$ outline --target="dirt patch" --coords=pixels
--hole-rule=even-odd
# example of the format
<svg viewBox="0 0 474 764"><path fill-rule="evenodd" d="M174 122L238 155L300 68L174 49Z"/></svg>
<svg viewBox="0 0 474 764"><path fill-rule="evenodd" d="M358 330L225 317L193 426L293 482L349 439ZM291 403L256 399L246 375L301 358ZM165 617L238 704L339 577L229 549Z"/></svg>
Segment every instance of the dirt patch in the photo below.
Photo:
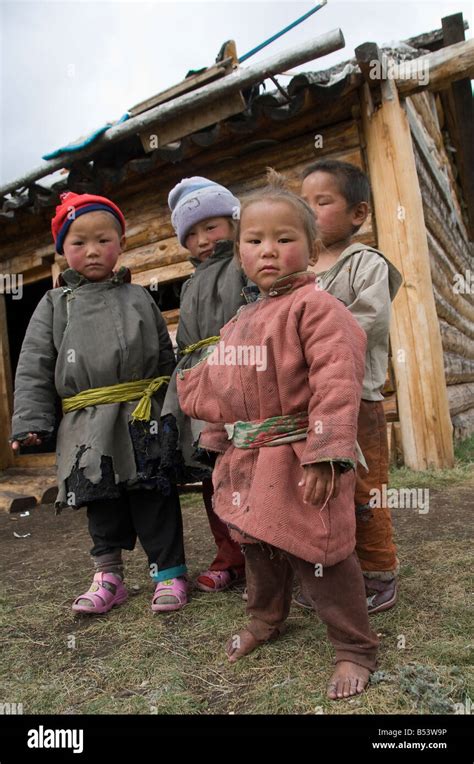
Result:
<svg viewBox="0 0 474 764"><path fill-rule="evenodd" d="M400 597L396 608L373 617L372 624L382 638L378 679L367 694L341 704L327 702L325 689L333 657L323 626L313 613L292 607L285 636L271 645L262 647L249 658L231 667L224 657L224 642L247 619L239 589L212 596L193 590L190 604L180 613L153 615L150 609L153 586L149 578L146 558L140 547L125 555L128 587L136 596L104 617L75 616L70 608L74 597L87 589L91 579L90 546L85 511L66 510L57 518L51 506L36 507L27 517L0 515L1 575L2 659L0 663L0 702L23 703L25 713L246 713L326 713L330 714L435 713L441 708L452 708L474 695L470 684L472 657L469 651L467 597L471 549L469 531L474 507L473 484L430 490L428 512L403 508L393 510L396 539L401 564ZM191 578L209 564L215 550L199 494L182 498L187 558Z"/></svg>

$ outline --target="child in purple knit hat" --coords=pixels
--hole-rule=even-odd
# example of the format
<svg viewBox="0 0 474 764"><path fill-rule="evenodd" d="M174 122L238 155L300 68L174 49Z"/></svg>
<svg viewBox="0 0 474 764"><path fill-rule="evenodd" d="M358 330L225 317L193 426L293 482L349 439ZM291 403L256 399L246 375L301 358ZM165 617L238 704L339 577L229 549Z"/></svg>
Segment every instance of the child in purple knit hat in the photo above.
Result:
<svg viewBox="0 0 474 764"><path fill-rule="evenodd" d="M233 257L234 223L239 216L240 202L227 188L204 177L195 176L181 180L171 191L168 198L172 222L180 243L190 252L190 260L196 269L192 275L184 284L181 292L179 325L176 338L178 347L178 369L194 365L205 351L212 338L219 334L221 328L245 302L243 291L248 282L239 265ZM180 408L176 392L176 373L168 386L162 413L165 432L170 432L168 462L173 465L174 477L180 482L202 482L204 502L210 526L217 548L216 557L206 570L198 576L196 583L200 590L211 593L221 592L244 577L244 560L239 544L232 540L226 525L220 521L213 509L213 489L211 477L214 458L199 448L199 437L205 423L186 416Z"/></svg>

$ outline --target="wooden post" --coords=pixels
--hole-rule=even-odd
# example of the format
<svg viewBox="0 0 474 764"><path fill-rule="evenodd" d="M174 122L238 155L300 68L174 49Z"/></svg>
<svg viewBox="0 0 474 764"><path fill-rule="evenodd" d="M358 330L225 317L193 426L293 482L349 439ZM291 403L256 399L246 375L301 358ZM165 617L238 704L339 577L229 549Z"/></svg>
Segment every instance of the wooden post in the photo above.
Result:
<svg viewBox="0 0 474 764"><path fill-rule="evenodd" d="M7 328L5 295L0 293L0 470L5 469L13 464L13 455L8 440L10 434L13 396L12 389L12 381L8 333Z"/></svg>
<svg viewBox="0 0 474 764"><path fill-rule="evenodd" d="M392 361L395 371L402 441L405 464L412 469L421 470L432 467L439 468L452 466L454 461L451 424L445 379L440 331L435 305L430 269L428 245L421 198L409 125L405 112L400 104L396 84L389 78L380 83L380 107L374 110L371 93L367 82L362 86L360 95L363 130L373 196L379 247L402 273L404 282L394 302L391 333Z"/></svg>

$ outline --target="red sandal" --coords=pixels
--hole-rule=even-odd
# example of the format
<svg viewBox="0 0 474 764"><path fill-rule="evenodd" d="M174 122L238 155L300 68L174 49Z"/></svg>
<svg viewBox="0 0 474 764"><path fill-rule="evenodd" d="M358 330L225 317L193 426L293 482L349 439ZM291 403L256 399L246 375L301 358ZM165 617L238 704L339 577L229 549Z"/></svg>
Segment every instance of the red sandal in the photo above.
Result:
<svg viewBox="0 0 474 764"><path fill-rule="evenodd" d="M197 588L204 592L215 593L226 590L233 584L244 580L244 575L240 575L232 569L222 570L211 570L209 569L198 576L196 583Z"/></svg>

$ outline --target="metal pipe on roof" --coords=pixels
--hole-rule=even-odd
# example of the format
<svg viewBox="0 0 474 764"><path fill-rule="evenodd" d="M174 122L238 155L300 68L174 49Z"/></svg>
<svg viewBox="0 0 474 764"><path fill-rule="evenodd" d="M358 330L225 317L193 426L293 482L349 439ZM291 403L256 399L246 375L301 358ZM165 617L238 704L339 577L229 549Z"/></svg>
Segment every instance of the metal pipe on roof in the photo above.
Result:
<svg viewBox="0 0 474 764"><path fill-rule="evenodd" d="M103 148L160 122L183 115L188 112L203 106L219 98L226 97L274 75L331 53L344 47L345 43L341 29L335 29L305 43L278 53L267 59L244 68L238 68L229 74L196 90L159 105L122 123L113 126L92 144L80 150L43 163L33 170L0 188L0 197L19 189L27 187L40 178L45 177L59 169L70 166L77 160L87 159Z"/></svg>

